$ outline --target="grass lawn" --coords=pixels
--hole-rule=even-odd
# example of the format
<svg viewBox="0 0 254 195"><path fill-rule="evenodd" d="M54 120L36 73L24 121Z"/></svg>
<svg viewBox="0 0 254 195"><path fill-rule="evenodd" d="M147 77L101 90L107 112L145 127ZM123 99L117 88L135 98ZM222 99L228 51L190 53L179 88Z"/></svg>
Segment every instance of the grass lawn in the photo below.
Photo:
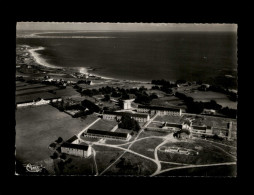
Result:
<svg viewBox="0 0 254 195"><path fill-rule="evenodd" d="M103 171L112 163L124 152L121 150L108 147L102 146L93 145L92 147L96 152L96 161L99 174Z"/></svg>
<svg viewBox="0 0 254 195"><path fill-rule="evenodd" d="M112 140L106 139L105 143L108 144L116 145L120 144L124 144L128 142L127 141L121 140Z"/></svg>
<svg viewBox="0 0 254 195"><path fill-rule="evenodd" d="M165 163L161 163L161 170L172 168L181 166L183 165L177 165Z"/></svg>
<svg viewBox="0 0 254 195"><path fill-rule="evenodd" d="M196 120L193 120L193 125L201 125L206 124L204 125L210 126L222 128L227 128L227 126L228 122L232 121L236 123L236 120L234 119L219 117L208 116L202 115L197 116L193 115L184 114L182 117L182 120L187 119L185 118L194 119Z"/></svg>
<svg viewBox="0 0 254 195"><path fill-rule="evenodd" d="M177 153L169 153L158 151L158 156L160 160L165 161L170 161L179 163L194 164L203 164L216 163L231 162L235 162L235 159L217 147L216 147L212 144L199 140L190 140L186 142L178 141L180 142L168 143L163 146L178 147L189 149L200 152L198 153L200 154L194 156L190 155L186 155ZM201 149L197 149L198 146Z"/></svg>
<svg viewBox="0 0 254 195"><path fill-rule="evenodd" d="M16 114L16 157L23 162L29 162L33 163L39 161L49 158L50 152L48 149L49 144L55 141L58 137L62 137L64 140L69 138L75 134L79 133L87 124L92 117L88 117L88 120L77 118L73 118L67 114L59 111L55 108L49 105L42 105L44 106L33 107L22 109L17 109Z"/></svg>
<svg viewBox="0 0 254 195"><path fill-rule="evenodd" d="M135 155L129 153L125 153L120 160L117 161L109 170L104 173L104 175L129 176L148 176L155 172L155 171L157 167L155 163L151 161Z"/></svg>
<svg viewBox="0 0 254 195"><path fill-rule="evenodd" d="M16 85L16 91L18 91L28 89L34 89L43 87L47 87L47 85L41 84L30 84L26 85L22 84L20 87L20 85Z"/></svg>
<svg viewBox="0 0 254 195"><path fill-rule="evenodd" d="M233 109L237 109L237 103L233 101L232 101L228 98L226 94L210 91L197 91L190 93L186 93L186 95L193 98L195 102L196 101L209 102L210 100L214 100L223 107L228 107Z"/></svg>
<svg viewBox="0 0 254 195"><path fill-rule="evenodd" d="M32 85L31 88L21 89L23 90L17 90L16 93L17 96L20 95L30 94L43 92L51 90L55 90L59 89L58 87L54 86L47 86L45 85L44 87L32 88Z"/></svg>
<svg viewBox="0 0 254 195"><path fill-rule="evenodd" d="M118 123L115 121L113 121L101 119L102 120L100 120L90 127L90 129L102 130L107 131L111 131Z"/></svg>
<svg viewBox="0 0 254 195"><path fill-rule="evenodd" d="M146 156L154 159L154 150L159 144L163 142L163 139L161 138L147 138L149 139L145 139L135 142L130 148L130 150L132 150L136 152Z"/></svg>
<svg viewBox="0 0 254 195"><path fill-rule="evenodd" d="M140 138L148 137L153 136L165 136L169 134L170 132L155 131L152 131L146 130L142 132L139 137Z"/></svg>
<svg viewBox="0 0 254 195"><path fill-rule="evenodd" d="M71 158L71 162L69 163L65 162L63 168L59 167L59 163L60 161L59 159L55 160L54 161L54 165L56 173L56 175L94 175L96 174L96 170L93 158L93 156L91 156L87 158L83 158L75 156L70 155L66 155L68 160L68 158Z"/></svg>
<svg viewBox="0 0 254 195"><path fill-rule="evenodd" d="M74 96L74 97L78 96L76 97L81 97L79 93L72 87L70 86L68 86L64 89L62 89L56 90L56 95L58 96L65 97L69 97ZM85 99L84 97L83 99Z"/></svg>

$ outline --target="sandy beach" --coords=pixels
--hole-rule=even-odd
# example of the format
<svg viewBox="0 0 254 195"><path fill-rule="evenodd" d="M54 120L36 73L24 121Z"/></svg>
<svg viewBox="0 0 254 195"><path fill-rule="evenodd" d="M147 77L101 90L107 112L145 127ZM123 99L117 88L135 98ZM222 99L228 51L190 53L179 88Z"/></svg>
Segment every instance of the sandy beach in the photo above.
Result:
<svg viewBox="0 0 254 195"><path fill-rule="evenodd" d="M89 67L63 67L57 66L50 64L43 58L41 56L37 51L43 50L46 48L42 47L36 47L36 48L28 46L29 45L21 45L21 46L26 48L26 49L29 53L31 58L38 64L44 67L52 69L60 69L65 72L68 73L72 72L73 73L79 73L88 75L93 77L109 80L121 81L133 83L142 83L146 84L148 82L143 81L129 80L122 80L109 77L107 77L92 73L89 72L89 70L93 70L93 68Z"/></svg>

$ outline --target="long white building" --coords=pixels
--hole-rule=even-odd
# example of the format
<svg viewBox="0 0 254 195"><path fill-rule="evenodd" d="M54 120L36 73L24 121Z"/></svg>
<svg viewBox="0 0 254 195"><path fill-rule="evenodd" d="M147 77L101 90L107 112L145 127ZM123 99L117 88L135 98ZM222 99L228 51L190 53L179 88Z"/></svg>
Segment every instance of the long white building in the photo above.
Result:
<svg viewBox="0 0 254 195"><path fill-rule="evenodd" d="M156 114L157 113L162 116L163 115L180 116L182 115L182 110L179 108L160 107L158 106L151 106L139 105L137 109L137 112L153 114Z"/></svg>

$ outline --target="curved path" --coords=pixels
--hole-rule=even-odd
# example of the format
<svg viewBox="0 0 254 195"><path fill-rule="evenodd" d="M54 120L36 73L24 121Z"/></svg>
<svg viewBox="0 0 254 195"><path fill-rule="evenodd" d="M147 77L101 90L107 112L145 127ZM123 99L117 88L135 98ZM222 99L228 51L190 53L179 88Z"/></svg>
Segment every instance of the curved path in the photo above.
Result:
<svg viewBox="0 0 254 195"><path fill-rule="evenodd" d="M180 163L165 161L160 161L158 157L158 149L163 145L170 141L172 138L172 134L169 134L165 136L153 136L145 137L138 139L138 138L142 132L143 132L145 127L146 127L155 119L157 115L156 115L148 121L147 122L142 128L137 135L133 141L127 143L121 144L107 144L98 142L94 142L93 145L97 145L115 148L124 151L118 158L99 174L98 171L95 157L96 153L94 149L93 148L94 155L94 159L96 166L96 175L101 175L103 174L109 169L127 152L138 156L151 161L155 163L157 167L156 171L152 174L149 176L155 176L165 172L173 170L182 169L201 167L215 166L226 165L232 165L237 163L235 162L217 163L213 164L197 165ZM154 159L144 155L136 152L130 149L133 144L139 141L147 139L151 139L149 138L157 138L166 139L159 144L159 146L158 144L154 150ZM161 170L161 163L166 163L176 165L183 165L181 166L175 167L163 170ZM80 135L88 128L99 120L100 119L97 119L90 125L83 130L78 135L79 140L83 142L87 142L86 141L80 138ZM211 141L207 140L203 140L203 141L207 141L215 144L219 144L223 145L228 146L228 145ZM233 157L236 158L236 157L230 154L220 147L215 145L215 147L220 148L220 149L228 154ZM130 144L127 149L119 146L129 145L127 144ZM236 148L237 147L229 146L230 147Z"/></svg>

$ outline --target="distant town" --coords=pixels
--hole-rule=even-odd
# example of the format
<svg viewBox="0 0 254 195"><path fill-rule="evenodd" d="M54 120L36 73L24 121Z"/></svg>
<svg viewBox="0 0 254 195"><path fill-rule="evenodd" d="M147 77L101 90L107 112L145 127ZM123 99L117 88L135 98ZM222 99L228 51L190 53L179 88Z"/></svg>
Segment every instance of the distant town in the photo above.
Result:
<svg viewBox="0 0 254 195"><path fill-rule="evenodd" d="M74 68L57 68L42 66L37 63L29 51L30 46L22 45L17 45L16 52L16 141L17 174L62 175L88 175L101 176L105 175L152 176L219 176L236 176L237 106L237 91L233 89L228 89L199 81L189 81L183 80L171 81L162 79L146 82L106 78L89 73L84 73Z"/></svg>

